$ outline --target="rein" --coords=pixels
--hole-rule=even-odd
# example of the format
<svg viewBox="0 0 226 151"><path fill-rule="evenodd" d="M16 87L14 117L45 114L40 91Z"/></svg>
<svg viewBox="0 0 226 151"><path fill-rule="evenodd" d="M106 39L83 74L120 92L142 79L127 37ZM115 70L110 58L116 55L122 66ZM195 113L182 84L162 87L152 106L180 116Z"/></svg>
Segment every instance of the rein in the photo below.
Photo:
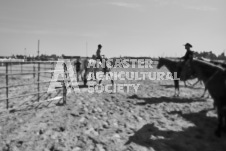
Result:
<svg viewBox="0 0 226 151"><path fill-rule="evenodd" d="M206 87L210 81L215 77L213 76L216 76L219 71L218 69L205 83Z"/></svg>

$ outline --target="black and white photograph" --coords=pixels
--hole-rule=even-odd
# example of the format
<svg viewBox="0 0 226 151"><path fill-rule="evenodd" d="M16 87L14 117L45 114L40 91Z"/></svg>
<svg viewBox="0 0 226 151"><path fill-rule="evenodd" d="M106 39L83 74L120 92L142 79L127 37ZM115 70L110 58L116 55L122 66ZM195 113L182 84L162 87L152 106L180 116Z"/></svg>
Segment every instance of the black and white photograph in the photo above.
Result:
<svg viewBox="0 0 226 151"><path fill-rule="evenodd" d="M226 146L226 0L220 0L0 0L0 151L226 151Z"/></svg>

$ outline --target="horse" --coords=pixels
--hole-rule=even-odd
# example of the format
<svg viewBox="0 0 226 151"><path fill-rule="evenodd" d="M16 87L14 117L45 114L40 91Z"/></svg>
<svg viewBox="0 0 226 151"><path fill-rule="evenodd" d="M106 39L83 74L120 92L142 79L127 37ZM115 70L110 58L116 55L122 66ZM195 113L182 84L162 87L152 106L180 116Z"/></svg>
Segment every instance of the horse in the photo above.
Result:
<svg viewBox="0 0 226 151"><path fill-rule="evenodd" d="M212 60L202 57L197 59L207 62L208 62L221 67L225 69L226 69L226 64L224 63ZM205 97L204 96L207 90L206 87L203 94L201 97Z"/></svg>
<svg viewBox="0 0 226 151"><path fill-rule="evenodd" d="M159 58L158 65L157 64L157 69L159 69L163 66L167 66L166 67L172 74L174 79L174 74L172 73L178 72L178 67L181 66L182 66L182 62L178 60L176 61L171 60L166 58ZM175 88L175 92L174 96L179 96L179 92L180 94L179 89L179 80L175 80L174 81ZM190 79L194 79L197 77L193 76L189 75L191 74L185 74L182 79L179 79L182 80L184 83L186 87L186 82L184 82ZM178 93L176 93L177 91Z"/></svg>
<svg viewBox="0 0 226 151"><path fill-rule="evenodd" d="M79 83L79 78L80 76L83 81L83 78L82 74L83 70L81 70L85 67L82 66L81 60L77 58L78 59L75 59L71 60L71 62L74 68L74 72L76 72L77 80Z"/></svg>
<svg viewBox="0 0 226 151"><path fill-rule="evenodd" d="M206 87L214 101L214 106L218 107L217 108L218 122L218 126L215 132L215 135L219 137L221 136L221 128L223 125L223 118L225 118L226 97L226 82L225 84L226 78L226 74L225 69L219 66L217 66L211 63L209 63L205 61L195 59L190 62L191 70L196 73L197 77L203 81Z"/></svg>
<svg viewBox="0 0 226 151"><path fill-rule="evenodd" d="M94 74L95 78L96 79L97 79L96 77L96 73L99 72L103 72L105 77L108 72L109 77L112 77L111 76L109 72L110 72L113 66L106 60L108 59L103 59L103 63L100 62L96 60L91 58L92 59L88 59L88 58L84 60L83 60L84 70L85 71L84 74L83 78L84 84L85 86L87 83L87 75L92 72ZM111 78L111 82L113 86L114 84L114 82L112 78ZM99 84L101 84L103 77L102 77L99 82ZM94 79L94 77L91 78Z"/></svg>

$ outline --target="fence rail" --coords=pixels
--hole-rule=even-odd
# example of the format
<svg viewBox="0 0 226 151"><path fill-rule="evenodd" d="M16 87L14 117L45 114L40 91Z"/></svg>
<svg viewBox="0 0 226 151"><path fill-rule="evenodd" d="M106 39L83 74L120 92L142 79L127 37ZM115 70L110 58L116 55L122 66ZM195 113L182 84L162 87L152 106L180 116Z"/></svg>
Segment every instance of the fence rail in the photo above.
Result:
<svg viewBox="0 0 226 151"><path fill-rule="evenodd" d="M5 73L1 73L1 71L4 71L4 70L0 70L0 75L0 77L5 76L6 84L5 86L1 86L0 89L5 89L6 91L6 97L2 99L0 99L0 103L1 102L5 100L6 102L6 107L8 110L9 106L9 100L12 99L28 96L33 95L37 95L37 100L39 103L40 99L40 94L47 93L46 91L40 91L40 85L45 83L56 82L60 82L62 83L62 87L59 89L57 90L63 90L63 102L66 103L66 95L67 91L65 81L69 81L71 79L68 79L68 71L66 65L62 59L63 65L63 70L53 70L55 65L56 61L37 61L19 62L15 62L17 61L11 62L1 62L1 65L5 66L5 69ZM16 87L24 86L28 86L29 85L37 85L37 90L38 92L26 94L24 95L20 95L9 97L9 88ZM33 75L34 79L37 75L37 82L29 83L25 84L9 85L9 78L10 76L19 75L31 75L29 74ZM53 80L45 81L40 81L40 77L52 78L49 75L52 74L55 72L65 73L64 74L64 78L63 80L51 81ZM34 65L32 66L27 66L28 69L24 69L23 66L26 65ZM16 66L20 68L21 69L12 69L13 66ZM153 60L153 64L157 64L158 60ZM20 73L13 73L13 71L20 71ZM47 64L51 66L52 67L47 67ZM40 67L43 63L44 67ZM40 75L44 73L45 75L44 75ZM32 72L27 72L30 71ZM48 74L48 77L47 75L46 74Z"/></svg>
<svg viewBox="0 0 226 151"><path fill-rule="evenodd" d="M66 103L66 93L67 93L65 81L68 81L67 76L68 72L67 71L66 65L67 64L63 63L63 70L53 70L54 68L54 64L57 62L55 61L33 61L29 62L1 62L5 67L5 73L0 73L0 77L3 76L5 76L6 84L5 86L1 86L0 89L6 89L6 97L2 99L0 99L0 102L5 101L6 101L6 107L8 110L9 106L9 100L12 99L29 96L32 95L37 95L37 99L38 103L40 99L40 94L47 93L47 91L40 91L40 85L45 83L56 82L60 82L62 83L62 87L60 88L55 88L58 90L63 90L63 97L59 97L62 98L63 98L63 102ZM33 74L33 78L37 76L37 82L29 83L25 84L9 85L9 76L20 75L30 75L28 74ZM20 95L9 97L9 88L16 87L24 86L28 86L29 85L37 85L37 90L38 92L26 94L24 95ZM46 81L40 81L40 77L48 77L40 74L45 73L49 73L53 74L53 72L59 72L64 73L64 80L60 80L54 81L50 80ZM27 65L29 64L33 64L33 67L29 68L32 70L23 69L23 65ZM19 70L18 69L14 70L12 68L13 65L17 65L19 64L21 65L21 69ZM53 67L41 67L41 64L49 64ZM16 71L20 71L20 73L12 73L12 71ZM37 67L35 67L35 64L37 64ZM9 71L9 67L10 65L10 69ZM40 69L44 69L44 71L42 70ZM27 72L28 71L32 71L31 72ZM47 78L51 78L50 76ZM0 70L1 71L3 71L4 70ZM25 71L27 71L26 72L22 72ZM10 71L11 73L8 72Z"/></svg>

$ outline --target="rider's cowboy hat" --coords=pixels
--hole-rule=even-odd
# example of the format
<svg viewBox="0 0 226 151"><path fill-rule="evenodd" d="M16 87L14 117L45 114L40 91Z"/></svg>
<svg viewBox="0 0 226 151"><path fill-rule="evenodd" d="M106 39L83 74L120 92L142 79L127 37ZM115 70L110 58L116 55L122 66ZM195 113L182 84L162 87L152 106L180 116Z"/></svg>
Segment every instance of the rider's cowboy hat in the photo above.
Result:
<svg viewBox="0 0 226 151"><path fill-rule="evenodd" d="M192 48L192 45L189 43L187 43L183 46L186 46Z"/></svg>
<svg viewBox="0 0 226 151"><path fill-rule="evenodd" d="M99 43L98 48L102 47L101 43L100 45Z"/></svg>

